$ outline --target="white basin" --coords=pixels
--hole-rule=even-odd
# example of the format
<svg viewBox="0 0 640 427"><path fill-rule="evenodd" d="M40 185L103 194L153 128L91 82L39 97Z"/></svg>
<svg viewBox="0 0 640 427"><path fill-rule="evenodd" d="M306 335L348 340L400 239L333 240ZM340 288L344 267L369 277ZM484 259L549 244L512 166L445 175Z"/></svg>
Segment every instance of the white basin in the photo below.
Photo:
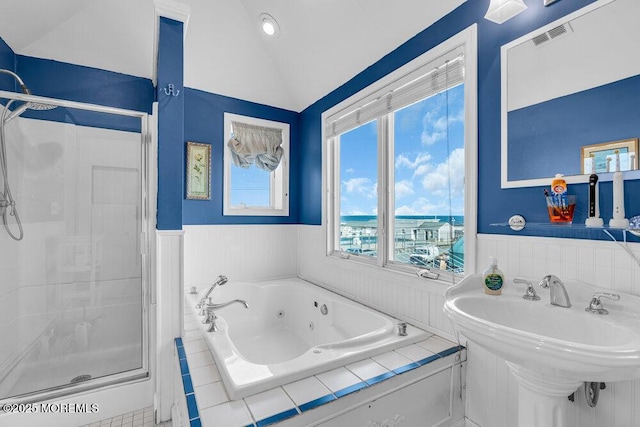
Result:
<svg viewBox="0 0 640 427"><path fill-rule="evenodd" d="M531 301L522 298L527 285L514 284L512 280L506 280L502 296L486 295L483 290L481 274L469 277L448 290L444 309L456 330L472 341L510 362L546 374L574 380L602 382L624 380L640 376L640 297L624 294L616 303L602 297L602 302L609 311L609 315L596 315L585 311L594 292L612 292L576 282L564 282L572 304L570 309L549 304L549 290L537 287L538 279L531 279L541 300Z"/></svg>

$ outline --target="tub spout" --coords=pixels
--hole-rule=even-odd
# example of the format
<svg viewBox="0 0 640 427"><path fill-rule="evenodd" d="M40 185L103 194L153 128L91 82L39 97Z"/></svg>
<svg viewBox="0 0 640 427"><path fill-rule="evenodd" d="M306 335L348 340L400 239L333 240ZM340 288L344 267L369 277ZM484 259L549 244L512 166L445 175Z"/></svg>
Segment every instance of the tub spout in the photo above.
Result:
<svg viewBox="0 0 640 427"><path fill-rule="evenodd" d="M207 291L204 297L201 298L196 306L197 309L203 309L203 306L206 305L207 300L212 292L217 286L221 286L227 283L228 281L227 277L223 275L219 275L215 282L213 283ZM204 315L204 310L200 311L199 315Z"/></svg>
<svg viewBox="0 0 640 427"><path fill-rule="evenodd" d="M247 302L243 300L237 299L223 303L218 304L214 303L210 304L207 304L207 307L210 307L215 310L220 309L226 307L235 303L238 303L242 305L246 308L248 309L249 308Z"/></svg>

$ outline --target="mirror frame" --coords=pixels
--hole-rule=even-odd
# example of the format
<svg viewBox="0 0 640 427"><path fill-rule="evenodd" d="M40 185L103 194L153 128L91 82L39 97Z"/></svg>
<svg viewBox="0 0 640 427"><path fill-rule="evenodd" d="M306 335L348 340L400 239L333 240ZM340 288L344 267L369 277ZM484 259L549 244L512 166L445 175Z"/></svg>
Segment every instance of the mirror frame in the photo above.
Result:
<svg viewBox="0 0 640 427"><path fill-rule="evenodd" d="M549 185L553 177L537 178L518 180L508 180L508 127L507 117L508 113L507 108L507 58L508 50L529 40L536 36L593 11L607 5L616 0L598 0L586 6L559 19L526 34L502 46L501 47L501 113L500 117L501 135L501 188L517 188ZM566 182L570 184L577 183L588 183L589 179L589 174L565 175ZM624 179L636 179L640 178L640 170L624 171ZM599 173L600 181L611 181L613 173Z"/></svg>

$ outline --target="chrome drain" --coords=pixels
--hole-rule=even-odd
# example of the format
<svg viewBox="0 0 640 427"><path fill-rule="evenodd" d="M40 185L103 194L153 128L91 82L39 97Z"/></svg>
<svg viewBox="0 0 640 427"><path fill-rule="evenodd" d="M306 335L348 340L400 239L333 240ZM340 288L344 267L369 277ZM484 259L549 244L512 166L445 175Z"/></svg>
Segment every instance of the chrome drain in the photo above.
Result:
<svg viewBox="0 0 640 427"><path fill-rule="evenodd" d="M85 374L84 375L80 375L73 378L70 382L72 384L87 381L91 379L92 377L91 375Z"/></svg>

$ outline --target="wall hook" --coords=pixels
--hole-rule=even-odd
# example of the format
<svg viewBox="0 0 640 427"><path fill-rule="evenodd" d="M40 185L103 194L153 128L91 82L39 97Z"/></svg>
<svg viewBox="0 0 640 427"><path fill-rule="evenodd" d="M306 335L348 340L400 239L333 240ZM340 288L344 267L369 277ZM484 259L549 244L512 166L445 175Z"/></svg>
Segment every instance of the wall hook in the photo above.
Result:
<svg viewBox="0 0 640 427"><path fill-rule="evenodd" d="M174 85L172 84L168 84L168 86L163 89L166 95L169 96L177 97L179 95L180 91L181 90L176 90Z"/></svg>

